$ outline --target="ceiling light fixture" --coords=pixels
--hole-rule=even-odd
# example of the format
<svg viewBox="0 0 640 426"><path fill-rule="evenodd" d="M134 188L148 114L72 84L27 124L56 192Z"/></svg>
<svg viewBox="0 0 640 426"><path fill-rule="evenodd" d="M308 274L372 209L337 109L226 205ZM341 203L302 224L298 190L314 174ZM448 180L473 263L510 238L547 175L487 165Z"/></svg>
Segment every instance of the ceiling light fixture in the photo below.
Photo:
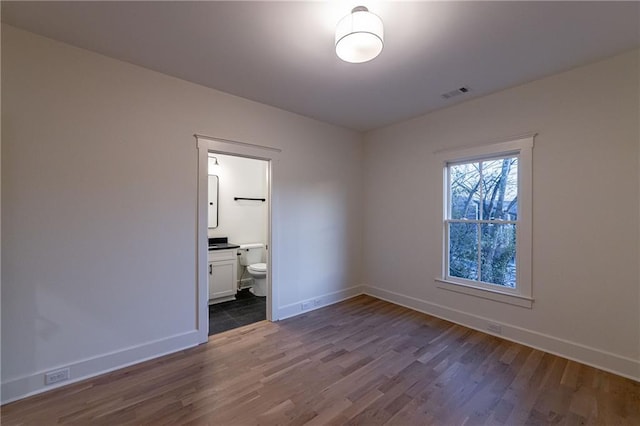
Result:
<svg viewBox="0 0 640 426"><path fill-rule="evenodd" d="M336 53L339 58L347 62L354 63L360 63L370 61L379 55L383 48L383 23L380 17L368 11L367 7L359 6L352 9L351 13L340 20L336 26L335 41Z"/></svg>

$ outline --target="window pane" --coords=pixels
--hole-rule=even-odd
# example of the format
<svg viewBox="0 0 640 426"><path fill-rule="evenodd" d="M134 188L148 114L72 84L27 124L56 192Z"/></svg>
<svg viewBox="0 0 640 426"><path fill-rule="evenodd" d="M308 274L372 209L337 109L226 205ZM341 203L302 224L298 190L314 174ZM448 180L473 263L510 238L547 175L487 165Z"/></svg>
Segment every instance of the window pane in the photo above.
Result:
<svg viewBox="0 0 640 426"><path fill-rule="evenodd" d="M504 210L506 214L506 220L518 220L518 205L517 201L518 193L518 158L513 158L507 177L507 181L505 193L505 203Z"/></svg>
<svg viewBox="0 0 640 426"><path fill-rule="evenodd" d="M480 183L479 163L462 164L449 166L450 176L450 182L449 189L451 206L450 204L451 219L479 219L480 193L479 195Z"/></svg>
<svg viewBox="0 0 640 426"><path fill-rule="evenodd" d="M449 276L458 277L473 280L478 280L478 225L474 223L449 223Z"/></svg>
<svg viewBox="0 0 640 426"><path fill-rule="evenodd" d="M482 193L483 197L482 204L482 218L486 220L516 220L517 212L517 157L486 161L482 162Z"/></svg>
<svg viewBox="0 0 640 426"><path fill-rule="evenodd" d="M516 225L512 224L481 224L481 242L482 246L481 259L481 281L513 288L516 286Z"/></svg>

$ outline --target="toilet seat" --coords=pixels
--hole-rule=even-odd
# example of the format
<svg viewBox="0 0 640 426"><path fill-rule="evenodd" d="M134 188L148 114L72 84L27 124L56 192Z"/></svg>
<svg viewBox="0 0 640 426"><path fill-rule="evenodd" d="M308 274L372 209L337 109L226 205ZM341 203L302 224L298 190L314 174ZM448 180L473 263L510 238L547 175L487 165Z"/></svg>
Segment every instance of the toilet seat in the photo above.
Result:
<svg viewBox="0 0 640 426"><path fill-rule="evenodd" d="M258 263L250 265L249 265L247 269L257 272L265 272L267 271L267 267L266 263Z"/></svg>

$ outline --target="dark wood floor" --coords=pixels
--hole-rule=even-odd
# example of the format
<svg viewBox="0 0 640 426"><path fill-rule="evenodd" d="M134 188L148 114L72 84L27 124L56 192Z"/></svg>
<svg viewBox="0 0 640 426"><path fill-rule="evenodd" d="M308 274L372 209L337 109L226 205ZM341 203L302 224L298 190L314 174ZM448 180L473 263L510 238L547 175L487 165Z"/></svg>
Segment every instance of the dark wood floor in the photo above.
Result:
<svg viewBox="0 0 640 426"><path fill-rule="evenodd" d="M2 408L2 424L147 424L274 425L278 424L443 425L535 425L539 424L590 425L640 425L640 384L617 376L366 296L360 296L348 301L277 323L261 322L212 336L207 344L7 405Z"/></svg>

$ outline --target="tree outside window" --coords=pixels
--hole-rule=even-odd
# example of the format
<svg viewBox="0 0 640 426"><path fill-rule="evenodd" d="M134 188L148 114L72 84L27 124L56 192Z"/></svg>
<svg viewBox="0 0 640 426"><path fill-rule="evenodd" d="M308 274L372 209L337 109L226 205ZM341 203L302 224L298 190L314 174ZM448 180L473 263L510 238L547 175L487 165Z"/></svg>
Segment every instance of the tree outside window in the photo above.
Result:
<svg viewBox="0 0 640 426"><path fill-rule="evenodd" d="M448 275L454 277L512 288L516 288L516 237L518 222L518 155L499 158L490 158L466 162L449 164L447 168L448 208L448 216L445 220L448 239Z"/></svg>

